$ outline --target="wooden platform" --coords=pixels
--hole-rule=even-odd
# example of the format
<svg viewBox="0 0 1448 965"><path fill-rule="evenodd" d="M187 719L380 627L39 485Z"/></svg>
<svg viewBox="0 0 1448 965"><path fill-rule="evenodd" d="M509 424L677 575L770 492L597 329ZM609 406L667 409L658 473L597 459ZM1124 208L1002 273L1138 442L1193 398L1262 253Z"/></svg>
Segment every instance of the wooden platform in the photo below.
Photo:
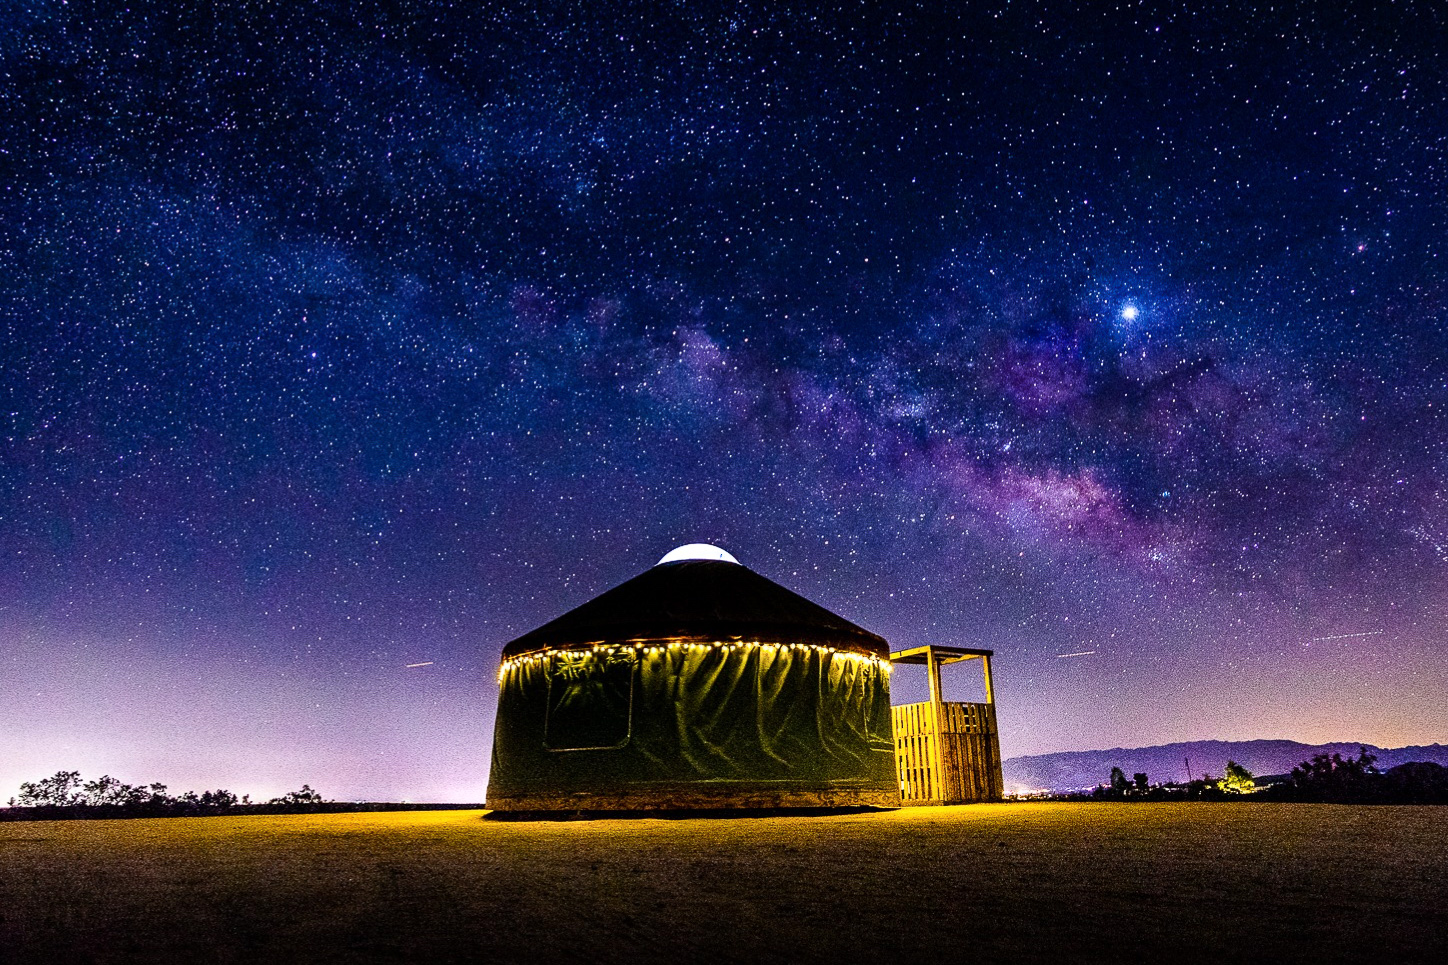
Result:
<svg viewBox="0 0 1448 965"><path fill-rule="evenodd" d="M993 651L930 645L891 654L892 663L926 664L930 678L930 701L891 707L902 805L910 806L955 804L1002 800L1003 777L989 660ZM940 665L980 658L985 678L986 703L945 702L941 700Z"/></svg>

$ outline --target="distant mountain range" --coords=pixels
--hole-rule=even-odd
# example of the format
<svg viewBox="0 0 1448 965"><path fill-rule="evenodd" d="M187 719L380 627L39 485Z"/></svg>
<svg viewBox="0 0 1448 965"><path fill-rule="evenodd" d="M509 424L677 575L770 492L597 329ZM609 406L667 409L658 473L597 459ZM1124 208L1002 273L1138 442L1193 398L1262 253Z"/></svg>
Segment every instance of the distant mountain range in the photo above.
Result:
<svg viewBox="0 0 1448 965"><path fill-rule="evenodd" d="M1219 741L1214 740L1176 743L1140 748L1065 752L1009 758L1002 763L1008 791L1044 790L1058 792L1091 788L1106 782L1113 767L1120 767L1129 778L1136 773L1146 773L1152 783L1180 782L1188 777L1187 761L1192 779L1206 774L1219 778L1229 758L1258 776L1290 773L1293 767L1320 753L1337 753L1355 758L1362 746L1377 757L1376 767L1383 770L1410 761L1425 761L1448 765L1448 745L1438 744L1388 748L1354 742L1310 744L1284 740Z"/></svg>

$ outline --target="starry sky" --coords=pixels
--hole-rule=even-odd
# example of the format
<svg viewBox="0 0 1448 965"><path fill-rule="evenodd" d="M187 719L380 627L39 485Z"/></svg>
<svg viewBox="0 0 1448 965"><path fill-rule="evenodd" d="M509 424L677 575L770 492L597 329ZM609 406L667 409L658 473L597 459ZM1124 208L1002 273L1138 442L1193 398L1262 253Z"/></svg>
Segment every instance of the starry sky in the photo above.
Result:
<svg viewBox="0 0 1448 965"><path fill-rule="evenodd" d="M1438 4L1233 3L579 4L17 0L0 28L0 798L57 769L267 796L308 783L336 799L482 800L501 644L645 569L675 545L701 540L904 647L929 642L993 648L1005 755L1207 738L1352 739L1391 745L1448 740L1448 328L1448 39Z"/></svg>

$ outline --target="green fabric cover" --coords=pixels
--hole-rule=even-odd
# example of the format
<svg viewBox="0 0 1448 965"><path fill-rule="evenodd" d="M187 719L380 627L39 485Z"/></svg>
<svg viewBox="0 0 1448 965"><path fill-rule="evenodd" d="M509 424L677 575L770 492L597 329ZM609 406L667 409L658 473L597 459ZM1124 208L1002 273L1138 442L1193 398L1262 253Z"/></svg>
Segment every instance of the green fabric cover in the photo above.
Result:
<svg viewBox="0 0 1448 965"><path fill-rule="evenodd" d="M543 659L510 668L501 684L489 792L493 796L643 793L651 787L722 783L746 788L814 791L843 787L896 788L887 676L875 661L818 649L742 645L732 648L706 645L655 650L630 647L552 651Z"/></svg>

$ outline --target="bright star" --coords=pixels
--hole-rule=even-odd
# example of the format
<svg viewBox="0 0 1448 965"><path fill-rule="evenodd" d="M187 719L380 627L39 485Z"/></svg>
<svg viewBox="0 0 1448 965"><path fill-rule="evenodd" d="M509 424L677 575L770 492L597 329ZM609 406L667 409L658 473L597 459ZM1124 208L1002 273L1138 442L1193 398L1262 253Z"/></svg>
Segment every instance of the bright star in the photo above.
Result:
<svg viewBox="0 0 1448 965"><path fill-rule="evenodd" d="M1139 310L1135 305L1127 304L1121 309L1120 316L1123 320L1130 322L1136 320L1139 315Z"/></svg>

